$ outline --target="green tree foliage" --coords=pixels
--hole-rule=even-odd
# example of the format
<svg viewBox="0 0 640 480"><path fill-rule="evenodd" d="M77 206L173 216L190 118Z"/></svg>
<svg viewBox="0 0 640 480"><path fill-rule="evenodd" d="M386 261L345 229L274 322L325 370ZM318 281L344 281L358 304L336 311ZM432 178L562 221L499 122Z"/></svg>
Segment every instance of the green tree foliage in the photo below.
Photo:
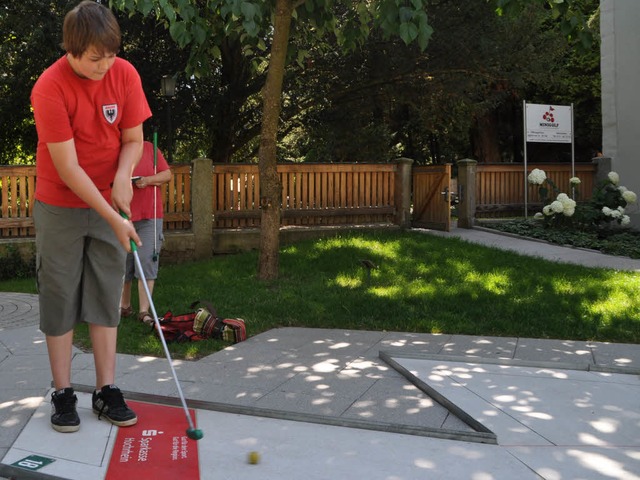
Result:
<svg viewBox="0 0 640 480"><path fill-rule="evenodd" d="M295 11L288 48L277 156L282 161L383 161L402 154L422 163L451 161L464 156L486 159L478 135L497 145L502 160L521 159L521 101L576 103L576 157L585 158L600 147L599 55L595 47L585 53L566 46L552 10L543 1L525 2L516 15L495 16L496 2L483 0L465 2L432 0L424 4L435 32L425 54L415 43L407 47L399 37L385 37L380 30L371 29L368 38L348 54L341 54L336 35L325 35L321 41L305 30L314 29L305 11ZM159 130L161 147L168 150L169 108L170 104L175 161L182 162L203 155L217 162L257 161L262 104L261 93L269 57L270 36L250 38L232 33L208 39L210 57L198 65L210 73L198 76L185 74L192 54L189 44L181 49L165 27L169 24L150 12L147 16L139 12L119 15L124 44L121 54L137 66ZM29 160L35 150L35 131L29 105L29 91L40 72L63 52L59 47L61 22L65 12L78 2L74 0L8 2L0 0L0 22L6 35L1 46L0 95L0 163ZM160 76L177 73L178 85L176 97L168 100L159 95ZM567 155L553 146L531 145L530 156L558 160ZM348 6L334 3L335 18L348 18ZM597 11L598 0L581 0L585 12ZM598 19L588 18L593 32L597 32ZM495 126L495 132L477 125ZM201 60L207 49L199 46Z"/></svg>
<svg viewBox="0 0 640 480"><path fill-rule="evenodd" d="M453 162L465 155L485 161L515 160L522 147L522 100L539 91L550 101L564 100L569 92L565 84L566 58L573 50L568 46L548 10L538 3L531 4L517 16L497 17L492 5L483 0L470 0L464 3L454 0L440 0L426 3L434 33L426 53L375 33L357 50L346 56L331 55L314 48L305 66L292 66L288 92L284 100L286 133L281 152L282 157L295 161L302 159L320 161L385 161L400 154L421 163Z"/></svg>
<svg viewBox="0 0 640 480"><path fill-rule="evenodd" d="M150 0L109 0L111 4L121 9L148 15L152 13L167 25L173 39L182 47L189 46L191 55L186 69L187 73L197 76L206 75L211 71L211 59L220 58L219 41L224 36L237 37L251 54L254 48L260 48L261 42L270 44L266 79L262 92L262 114L260 144L258 153L261 190L261 228L259 277L266 280L276 278L278 274L278 262L280 211L280 186L276 167L277 137L281 107L282 88L287 58L305 59L306 55L304 48L295 49L295 42L290 46L290 35L303 39L322 39L331 35L343 51L352 51L366 40L372 26L380 29L385 37L397 34L407 45L416 41L422 50L426 47L432 32L422 0L387 0L352 2L343 2L328 0L309 0L302 2L287 0L276 0L275 4L261 1L215 0L196 2L185 0L166 1L156 3ZM310 41L300 41L300 46L311 45Z"/></svg>
<svg viewBox="0 0 640 480"><path fill-rule="evenodd" d="M61 41L61 19L69 6L76 3L69 1L47 2L0 0L0 30L2 34L0 51L0 164L25 163L33 160L36 142L36 134L30 109L29 96L34 82L45 66L57 59L61 53L58 45Z"/></svg>
<svg viewBox="0 0 640 480"><path fill-rule="evenodd" d="M533 3L542 5L549 10L558 22L560 30L565 37L574 45L578 48L584 51L590 50L593 46L595 38L595 32L594 25L590 20L590 12L593 12L593 6L594 2L591 0L493 0L496 6L496 10L499 15L509 15L513 16L518 15L522 12L522 9Z"/></svg>

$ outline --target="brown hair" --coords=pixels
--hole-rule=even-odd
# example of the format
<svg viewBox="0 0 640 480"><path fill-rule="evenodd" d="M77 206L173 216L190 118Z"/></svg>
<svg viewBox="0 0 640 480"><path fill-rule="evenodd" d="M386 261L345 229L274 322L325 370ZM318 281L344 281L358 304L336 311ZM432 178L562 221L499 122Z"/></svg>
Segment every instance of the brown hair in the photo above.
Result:
<svg viewBox="0 0 640 480"><path fill-rule="evenodd" d="M106 7L93 0L84 0L65 15L63 26L63 37L62 48L75 57L80 57L91 46L95 47L101 54L108 53L116 53L120 50L121 38L121 31L114 14Z"/></svg>

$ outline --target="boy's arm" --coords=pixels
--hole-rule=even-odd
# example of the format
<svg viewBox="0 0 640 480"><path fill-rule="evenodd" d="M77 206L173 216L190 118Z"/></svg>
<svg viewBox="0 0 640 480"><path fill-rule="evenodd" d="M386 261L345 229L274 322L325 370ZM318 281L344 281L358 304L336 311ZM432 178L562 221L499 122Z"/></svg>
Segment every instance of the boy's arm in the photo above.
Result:
<svg viewBox="0 0 640 480"><path fill-rule="evenodd" d="M116 234L120 242L127 251L131 251L130 239L134 240L136 244L141 245L140 240L131 222L124 220L119 214L104 198L84 169L79 165L74 140L71 139L67 141L47 144L54 165L62 181L79 197L107 221Z"/></svg>
<svg viewBox="0 0 640 480"><path fill-rule="evenodd" d="M143 176L134 182L137 188L143 188L153 186L160 186L171 181L173 175L171 169L161 171L149 176Z"/></svg>
<svg viewBox="0 0 640 480"><path fill-rule="evenodd" d="M113 207L117 211L123 212L129 217L131 216L130 205L133 195L133 189L131 179L134 169L140 160L143 150L143 128L141 123L137 126L132 128L122 130L122 144L119 159L118 168L114 179L111 197Z"/></svg>

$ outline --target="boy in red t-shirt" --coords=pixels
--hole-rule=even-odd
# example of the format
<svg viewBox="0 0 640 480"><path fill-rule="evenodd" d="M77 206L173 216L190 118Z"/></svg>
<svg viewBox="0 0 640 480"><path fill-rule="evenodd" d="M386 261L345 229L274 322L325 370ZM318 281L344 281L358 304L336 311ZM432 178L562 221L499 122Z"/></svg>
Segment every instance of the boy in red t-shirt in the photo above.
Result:
<svg viewBox="0 0 640 480"><path fill-rule="evenodd" d="M134 171L134 191L131 207L132 214L130 218L143 243L138 252L146 283L150 294L152 294L159 267L159 256L164 238L163 233L163 208L161 191L158 187L172 180L172 173L163 153L150 142L145 141L142 157ZM131 304L131 287L134 277L137 278L133 253L127 255L124 286L120 303L120 312L122 317L128 317L134 314ZM147 324L151 325L155 322L149 312L150 302L143 285L138 278L139 310L138 319Z"/></svg>
<svg viewBox="0 0 640 480"><path fill-rule="evenodd" d="M59 432L73 432L79 430L80 420L76 411L77 398L71 386L71 364L74 326L80 322L88 322L93 351L96 375L96 388L92 397L93 412L119 426L128 426L137 423L137 416L127 405L120 391L115 385L116 346L120 296L122 289L126 253L131 250L130 242L141 243L132 223L121 216L119 211L131 216L130 204L133 194L131 175L142 154L143 136L142 123L152 115L142 89L140 77L132 65L116 56L120 48L121 36L117 21L109 8L90 0L84 0L66 15L63 27L63 48L67 53L44 71L33 88L31 98L38 137L36 164L37 177L34 212L37 254L37 276L40 310L40 328L45 335L55 390L52 394L51 426Z"/></svg>

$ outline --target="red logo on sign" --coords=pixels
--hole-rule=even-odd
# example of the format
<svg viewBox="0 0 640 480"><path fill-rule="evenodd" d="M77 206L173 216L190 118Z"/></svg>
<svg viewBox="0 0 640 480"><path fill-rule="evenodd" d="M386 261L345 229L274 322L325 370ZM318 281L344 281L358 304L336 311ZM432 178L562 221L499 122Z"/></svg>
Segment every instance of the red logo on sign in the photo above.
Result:
<svg viewBox="0 0 640 480"><path fill-rule="evenodd" d="M551 106L550 106L548 112L547 110L543 116L543 120L549 122L554 122L555 120L554 114L553 113L555 109Z"/></svg>

